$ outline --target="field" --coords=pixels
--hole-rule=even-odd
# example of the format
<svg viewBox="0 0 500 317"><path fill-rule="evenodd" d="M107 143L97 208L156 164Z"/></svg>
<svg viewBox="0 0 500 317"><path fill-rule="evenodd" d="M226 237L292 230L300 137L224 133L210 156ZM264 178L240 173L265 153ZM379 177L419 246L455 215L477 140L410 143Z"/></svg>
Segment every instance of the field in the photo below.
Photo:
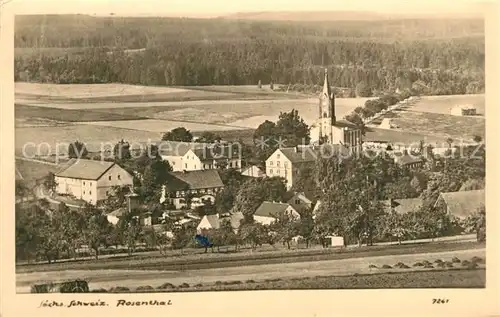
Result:
<svg viewBox="0 0 500 317"><path fill-rule="evenodd" d="M76 268L68 267L62 271L41 271L25 273L16 270L18 292L25 292L29 285L42 282L80 278L89 281L91 289L109 288L120 286L132 289L147 285L155 289L167 282L177 286L186 283L190 285L201 284L201 290L214 290L226 285L234 285L250 280L272 287L277 284L268 284L279 282L278 285L285 285L293 281L289 286L296 285L297 281L309 280L309 287L314 289L323 284L327 288L341 287L325 281L345 278L356 275L385 273L378 278L385 279L402 271L407 275L397 284L401 287L423 287L427 285L423 280L417 277L422 268L413 266L414 263L426 261L433 263L437 260L450 261L457 256L461 261L470 260L474 257L485 258L485 249L458 250L452 251L409 254L405 253L389 255L391 248L386 248L387 253L369 254L360 254L345 258L339 258L324 260L310 259L308 256L306 261L281 261L262 263L248 260L236 266L177 267L162 266L154 270L146 270L142 268L124 267L120 269L105 268L99 269ZM484 287L484 280L479 279L464 275L462 287L468 281L468 287ZM457 269L464 268L464 264L455 264L447 273L448 279L439 283L452 282ZM433 268L425 268L427 278L437 271L441 270L435 263ZM394 267L399 261L411 267L406 269ZM392 267L388 269L382 268L386 263ZM367 285L360 282L359 287L363 288ZM390 286L377 284L381 288ZM288 270L282 270L285 263ZM479 269L484 268L484 264L480 264ZM322 280L321 285L315 284Z"/></svg>
<svg viewBox="0 0 500 317"><path fill-rule="evenodd" d="M23 179L23 183L27 185L30 189L31 188L36 185L37 181L43 179L50 172L55 172L59 166L53 165L45 164L29 161L18 159L17 158L15 164L17 171L22 175Z"/></svg>
<svg viewBox="0 0 500 317"><path fill-rule="evenodd" d="M98 147L101 142L115 142L122 139L135 142L160 139L162 133L182 125L195 133L214 131L229 140L241 139L251 143L253 130L266 120L276 121L280 113L296 109L310 126L317 118L317 99L297 94L274 92L264 85L261 90L255 86L151 87L116 84L96 85L63 85L16 83L16 98L31 105L16 104L16 147L18 154L26 142L47 143L54 147L57 142L71 142L77 140L94 143ZM462 96L435 96L423 97L414 105L395 114L394 122L402 129L386 130L371 127L367 129L366 140L386 140L394 142L418 142L422 140L430 142L443 142L447 137L471 139L476 134L484 136L484 117L459 117L448 115L450 107L457 104L475 104L480 114L484 114L484 95L466 95ZM336 114L339 119L365 103L368 98L338 98L336 102Z"/></svg>
<svg viewBox="0 0 500 317"><path fill-rule="evenodd" d="M462 139L465 141L471 141L474 135L481 135L484 140L485 130L485 122L484 118L454 116L446 114L427 112L405 111L399 111L393 119L393 123L397 125L402 130L406 132L419 133L436 137L440 137L444 139L450 137L456 140Z"/></svg>
<svg viewBox="0 0 500 317"><path fill-rule="evenodd" d="M423 96L414 106L410 108L413 111L426 112L442 114L450 114L450 109L457 105L466 105L468 104L473 105L476 107L478 115L484 118L485 114L485 94L478 94L476 95L464 95L442 96Z"/></svg>

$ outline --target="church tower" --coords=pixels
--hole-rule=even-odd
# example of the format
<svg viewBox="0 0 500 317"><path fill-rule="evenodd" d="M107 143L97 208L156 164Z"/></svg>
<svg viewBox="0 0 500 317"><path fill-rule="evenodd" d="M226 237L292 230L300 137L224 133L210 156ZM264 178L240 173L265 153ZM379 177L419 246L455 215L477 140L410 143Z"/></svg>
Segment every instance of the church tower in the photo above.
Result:
<svg viewBox="0 0 500 317"><path fill-rule="evenodd" d="M319 136L327 141L331 142L332 136L332 126L336 126L335 107L335 97L331 90L331 88L328 77L328 71L325 67L324 82L322 91L319 97L319 116L318 120L319 132Z"/></svg>

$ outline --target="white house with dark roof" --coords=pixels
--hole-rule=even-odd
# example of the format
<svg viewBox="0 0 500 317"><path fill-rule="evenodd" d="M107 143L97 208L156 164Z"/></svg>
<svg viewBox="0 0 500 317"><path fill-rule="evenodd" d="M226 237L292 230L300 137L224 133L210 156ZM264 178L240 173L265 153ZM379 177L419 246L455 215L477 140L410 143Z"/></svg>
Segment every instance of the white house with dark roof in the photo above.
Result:
<svg viewBox="0 0 500 317"><path fill-rule="evenodd" d="M160 156L171 165L174 172L179 171L192 171L199 170L216 169L221 166L225 166L229 168L241 169L241 151L236 145L216 144L189 142L162 141L156 144L158 147Z"/></svg>
<svg viewBox="0 0 500 317"><path fill-rule="evenodd" d="M210 170L182 171L183 172L171 172L162 190L162 195L160 199L161 203L165 202L173 204L177 210L178 209L189 207L189 201L192 208L194 207L201 206L207 201L214 202L216 194L223 189L224 185L217 170L212 169Z"/></svg>
<svg viewBox="0 0 500 317"><path fill-rule="evenodd" d="M286 181L286 188L289 190L293 185L294 181L298 175L301 167L308 164L312 164L323 154L332 152L341 155L347 156L351 153L345 146L338 144L326 144L317 147L313 146L302 146L286 148L279 148L268 157L266 161L266 175L269 177L283 177Z"/></svg>
<svg viewBox="0 0 500 317"><path fill-rule="evenodd" d="M464 219L473 214L477 212L483 206L485 206L485 189L478 190L462 191L441 193L436 201L435 206L437 208L444 208L449 215Z"/></svg>
<svg viewBox="0 0 500 317"><path fill-rule="evenodd" d="M105 200L112 192L112 188L116 186L133 186L133 177L125 170L117 164L113 162L78 159L72 159L55 173L56 193L66 195L71 195L78 199L81 199L95 205L100 200Z"/></svg>
<svg viewBox="0 0 500 317"><path fill-rule="evenodd" d="M298 211L294 207L287 203L269 202L265 201L258 207L253 216L255 222L260 223L264 225L269 225L277 220L281 216L285 214L294 219L300 219L300 215Z"/></svg>

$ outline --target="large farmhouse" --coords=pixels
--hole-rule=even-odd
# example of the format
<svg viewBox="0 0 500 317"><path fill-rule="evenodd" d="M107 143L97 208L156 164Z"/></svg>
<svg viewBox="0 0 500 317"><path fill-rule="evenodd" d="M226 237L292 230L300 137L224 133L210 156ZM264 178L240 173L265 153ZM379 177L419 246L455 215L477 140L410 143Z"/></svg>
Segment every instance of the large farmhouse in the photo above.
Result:
<svg viewBox="0 0 500 317"><path fill-rule="evenodd" d="M107 199L112 192L112 188L116 186L133 186L133 179L130 174L116 163L103 161L78 159L72 159L59 170L55 173L56 193L66 195L70 195L88 202L95 205L98 201Z"/></svg>
<svg viewBox="0 0 500 317"><path fill-rule="evenodd" d="M212 169L208 170L204 170L175 172L170 173L166 183L163 187L160 203L166 202L172 204L176 209L189 208L200 206L209 201L213 204L216 195L224 186L217 170Z"/></svg>

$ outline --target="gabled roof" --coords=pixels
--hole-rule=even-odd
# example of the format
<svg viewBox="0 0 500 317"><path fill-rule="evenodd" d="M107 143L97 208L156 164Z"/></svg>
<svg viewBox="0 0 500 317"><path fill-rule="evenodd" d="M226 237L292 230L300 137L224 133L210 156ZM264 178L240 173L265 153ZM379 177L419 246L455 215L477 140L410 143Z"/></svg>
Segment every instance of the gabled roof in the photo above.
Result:
<svg viewBox="0 0 500 317"><path fill-rule="evenodd" d="M441 193L436 203L437 206L437 203L442 200L447 205L449 213L454 216L464 218L470 215L475 213L480 207L485 205L485 189L479 190L464 191Z"/></svg>
<svg viewBox="0 0 500 317"><path fill-rule="evenodd" d="M424 162L424 159L420 157L417 157L413 155L406 154L396 152L394 155L396 162L401 165L405 165L415 163L420 163Z"/></svg>
<svg viewBox="0 0 500 317"><path fill-rule="evenodd" d="M245 173L249 172L250 176L257 177L263 177L265 176L265 172L262 171L259 167L255 165L251 165L243 169L241 172L242 175L245 175Z"/></svg>
<svg viewBox="0 0 500 317"><path fill-rule="evenodd" d="M423 200L420 198L411 198L409 199L394 199L392 200L394 211L399 214L405 214L407 213L419 211L423 204ZM391 200L386 200L382 202L384 204L386 212L390 212L391 210Z"/></svg>
<svg viewBox="0 0 500 317"><path fill-rule="evenodd" d="M265 201L259 206L254 214L254 216L268 217L276 218L281 215L284 214L287 209L287 208L291 207L293 208L290 204L286 203L281 203L271 202Z"/></svg>
<svg viewBox="0 0 500 317"><path fill-rule="evenodd" d="M201 160L205 160L230 159L234 159L241 158L241 154L240 150L236 146L228 145L211 144L206 146L198 148L192 150L197 157Z"/></svg>
<svg viewBox="0 0 500 317"><path fill-rule="evenodd" d="M93 180L97 180L106 172L115 165L115 163L106 161L96 160L72 159L54 174L55 176L67 178L82 179Z"/></svg>
<svg viewBox="0 0 500 317"><path fill-rule="evenodd" d="M166 183L166 187L171 191L180 191L190 189L202 189L223 187L224 186L217 170L209 169L211 170L182 171L180 172L171 172Z"/></svg>
<svg viewBox="0 0 500 317"><path fill-rule="evenodd" d="M224 220L229 219L232 228L237 230L240 226L240 222L244 217L242 213L241 212L238 212L234 213L225 215L217 214L209 215L205 215L200 223L204 221L206 219L212 229L219 229L221 225ZM207 229L205 228L199 228L202 229Z"/></svg>
<svg viewBox="0 0 500 317"><path fill-rule="evenodd" d="M296 147L282 148L278 149L283 153L283 155L293 163L313 162L323 153L329 153L333 150L333 153L341 154L342 156L346 156L350 154L349 149L343 145L339 144L325 144L318 147L306 146L308 147Z"/></svg>

